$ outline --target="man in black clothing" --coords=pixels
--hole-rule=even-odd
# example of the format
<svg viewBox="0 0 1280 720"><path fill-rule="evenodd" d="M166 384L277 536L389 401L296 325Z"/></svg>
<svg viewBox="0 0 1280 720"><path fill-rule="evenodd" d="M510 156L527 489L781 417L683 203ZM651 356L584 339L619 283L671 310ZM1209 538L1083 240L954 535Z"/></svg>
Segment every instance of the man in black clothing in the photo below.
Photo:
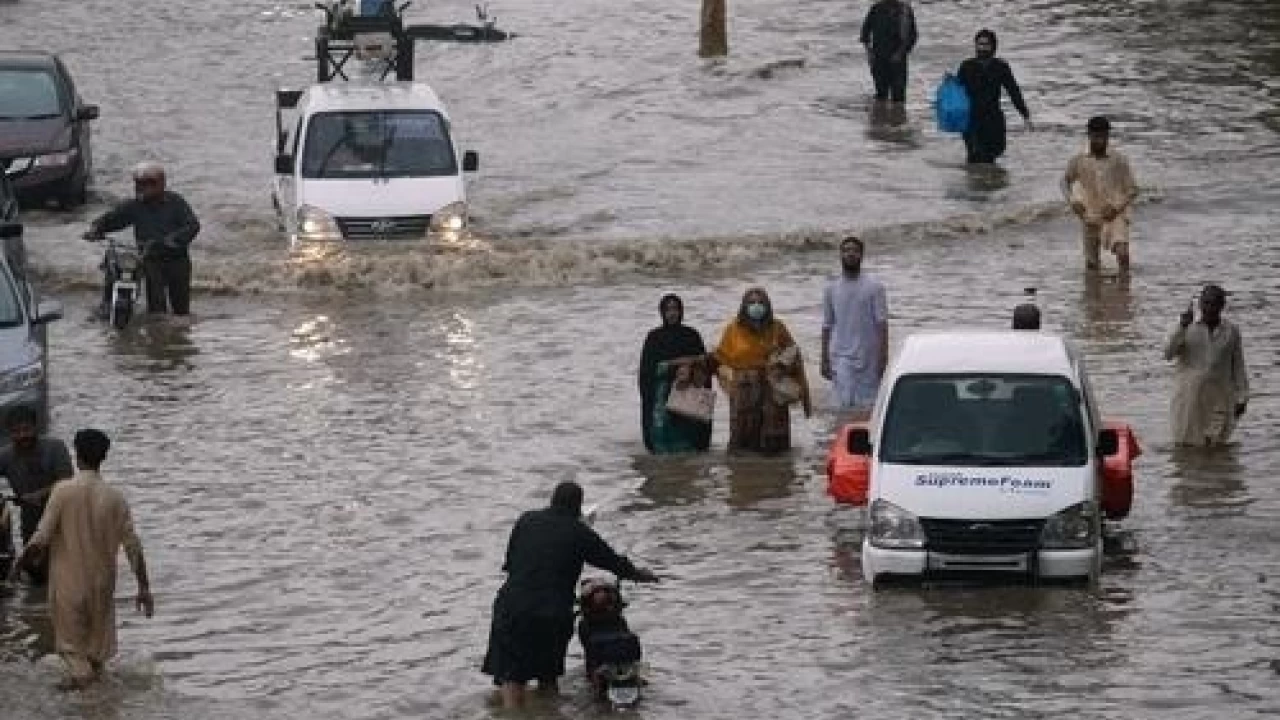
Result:
<svg viewBox="0 0 1280 720"><path fill-rule="evenodd" d="M1007 91L1011 100L1029 128L1031 127L1030 115L1017 82L1007 62L995 56L998 43L995 33L984 28L975 35L975 57L965 60L957 71L957 77L965 87L970 100L970 116L969 129L963 135L966 146L968 163L991 163L1004 154L1006 147L1006 121L1001 105L1001 90Z"/></svg>
<svg viewBox="0 0 1280 720"><path fill-rule="evenodd" d="M26 406L17 406L10 411L5 421L11 442L0 449L0 474L6 477L20 510L21 534L24 546L36 531L53 487L57 482L72 478L75 472L66 444L56 438L40 437L38 429L39 417L35 410ZM47 563L36 566L28 566L27 571L33 582L41 585L46 577Z"/></svg>
<svg viewBox="0 0 1280 720"><path fill-rule="evenodd" d="M655 582L658 578L649 570L635 567L627 558L619 555L580 518L584 491L576 482L562 482L555 488L549 508L523 513L516 523L509 538L504 565L507 577L494 602L490 641L482 669L501 687L504 707L513 709L523 705L526 683L536 680L541 691L556 692L559 676L564 675L564 660L574 629L574 606L577 582L585 563L637 582Z"/></svg>
<svg viewBox="0 0 1280 720"><path fill-rule="evenodd" d="M906 0L876 0L868 11L861 28L860 41L866 48L870 70L875 86L875 98L879 101L890 100L896 103L904 103L908 72L907 58L917 42L917 30L913 12Z"/></svg>
<svg viewBox="0 0 1280 720"><path fill-rule="evenodd" d="M171 308L174 315L189 315L191 264L188 247L200 231L200 223L186 201L177 193L166 189L165 169L157 163L142 163L134 168L135 197L122 203L93 221L85 239L100 240L104 233L118 231L132 224L139 253L143 258L148 312L165 313ZM109 311L111 288L107 286L104 297L104 309Z"/></svg>

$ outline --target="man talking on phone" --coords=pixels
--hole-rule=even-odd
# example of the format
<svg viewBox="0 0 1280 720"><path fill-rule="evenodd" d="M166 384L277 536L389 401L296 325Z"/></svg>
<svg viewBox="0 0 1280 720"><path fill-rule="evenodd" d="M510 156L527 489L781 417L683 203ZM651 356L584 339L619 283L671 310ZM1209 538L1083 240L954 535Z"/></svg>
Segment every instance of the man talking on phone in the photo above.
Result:
<svg viewBox="0 0 1280 720"><path fill-rule="evenodd" d="M1221 316L1226 303L1226 291L1219 286L1210 284L1204 287L1199 297L1200 318L1196 321L1193 302L1181 315L1165 346L1164 357L1176 364L1176 383L1171 405L1171 423L1174 442L1180 445L1208 446L1226 444L1247 406L1249 385L1240 331L1236 325Z"/></svg>

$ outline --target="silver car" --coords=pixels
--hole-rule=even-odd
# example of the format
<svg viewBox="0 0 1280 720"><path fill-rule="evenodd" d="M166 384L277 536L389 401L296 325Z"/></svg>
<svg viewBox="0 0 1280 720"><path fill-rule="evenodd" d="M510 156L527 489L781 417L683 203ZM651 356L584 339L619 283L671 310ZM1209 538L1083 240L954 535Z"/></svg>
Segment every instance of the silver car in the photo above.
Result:
<svg viewBox="0 0 1280 720"><path fill-rule="evenodd" d="M63 311L60 303L53 300L41 301L28 278L25 248L22 237L23 227L13 215L0 216L0 238L4 252L0 254L0 424L10 408L25 404L39 413L42 428L48 423L48 361L46 324L61 318ZM0 212L4 209L11 198L11 186L0 173Z"/></svg>

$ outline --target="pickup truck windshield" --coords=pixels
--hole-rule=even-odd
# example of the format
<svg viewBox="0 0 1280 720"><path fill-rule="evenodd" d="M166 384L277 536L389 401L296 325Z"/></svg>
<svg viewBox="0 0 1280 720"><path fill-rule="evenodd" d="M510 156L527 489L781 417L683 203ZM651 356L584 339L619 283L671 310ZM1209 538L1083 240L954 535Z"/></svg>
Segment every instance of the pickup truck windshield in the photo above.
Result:
<svg viewBox="0 0 1280 720"><path fill-rule="evenodd" d="M353 179L448 176L457 174L457 163L445 120L439 113L432 111L345 111L320 113L312 116L307 125L301 169L302 177L324 179Z"/></svg>
<svg viewBox="0 0 1280 720"><path fill-rule="evenodd" d="M968 374L903 376L894 386L879 447L882 462L924 465L1079 467L1087 462L1087 447L1079 393L1066 378L1049 376Z"/></svg>

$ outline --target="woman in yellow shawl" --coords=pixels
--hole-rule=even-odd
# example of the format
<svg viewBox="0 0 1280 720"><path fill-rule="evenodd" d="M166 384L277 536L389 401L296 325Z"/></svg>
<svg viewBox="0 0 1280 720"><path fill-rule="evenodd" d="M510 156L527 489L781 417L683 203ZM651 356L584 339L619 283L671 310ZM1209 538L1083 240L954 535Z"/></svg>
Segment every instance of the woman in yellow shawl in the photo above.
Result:
<svg viewBox="0 0 1280 720"><path fill-rule="evenodd" d="M783 451L790 448L790 404L800 402L807 418L811 416L812 408L808 384L799 350L786 326L774 317L770 298L763 288L756 287L746 291L736 318L727 325L713 354L718 379L729 398L731 422L729 450Z"/></svg>

